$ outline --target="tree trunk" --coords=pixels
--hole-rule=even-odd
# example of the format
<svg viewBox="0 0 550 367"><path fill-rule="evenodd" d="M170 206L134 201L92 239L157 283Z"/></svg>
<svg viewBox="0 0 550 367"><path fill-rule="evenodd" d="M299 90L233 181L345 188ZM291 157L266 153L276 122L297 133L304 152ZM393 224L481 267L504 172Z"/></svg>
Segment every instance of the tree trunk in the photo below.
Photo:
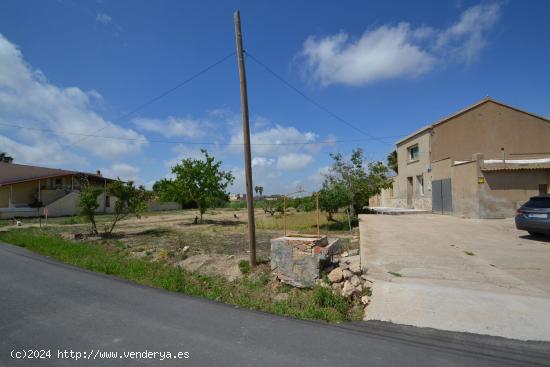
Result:
<svg viewBox="0 0 550 367"><path fill-rule="evenodd" d="M122 218L123 217L119 217L119 215L115 215L113 222L111 225L111 226L108 232L105 232L109 235L111 235L112 231L113 231L116 224L117 224L118 220Z"/></svg>
<svg viewBox="0 0 550 367"><path fill-rule="evenodd" d="M91 229L92 235L97 235L98 233L96 224L95 220L96 219L92 217L90 220L91 220L91 227L92 227Z"/></svg>

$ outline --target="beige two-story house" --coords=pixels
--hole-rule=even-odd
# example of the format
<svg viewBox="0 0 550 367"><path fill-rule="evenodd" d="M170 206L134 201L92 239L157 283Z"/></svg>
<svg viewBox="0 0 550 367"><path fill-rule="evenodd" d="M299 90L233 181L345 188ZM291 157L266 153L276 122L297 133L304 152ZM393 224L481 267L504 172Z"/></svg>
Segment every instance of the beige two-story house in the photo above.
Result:
<svg viewBox="0 0 550 367"><path fill-rule="evenodd" d="M439 213L476 218L496 218L512 216L517 208L531 196L548 193L550 184L550 120L492 99L488 97L468 107L421 129L397 142L398 174L394 178L392 189L385 191L373 201L382 206L423 209Z"/></svg>

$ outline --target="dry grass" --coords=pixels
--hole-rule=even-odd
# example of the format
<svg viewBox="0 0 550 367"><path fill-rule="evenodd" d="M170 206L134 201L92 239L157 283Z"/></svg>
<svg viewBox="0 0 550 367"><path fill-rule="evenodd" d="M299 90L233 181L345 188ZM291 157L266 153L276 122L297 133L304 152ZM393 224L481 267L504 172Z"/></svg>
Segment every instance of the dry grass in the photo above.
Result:
<svg viewBox="0 0 550 367"><path fill-rule="evenodd" d="M184 210L146 213L140 218L131 218L122 221L117 225L113 239L91 238L87 240L106 243L115 243L126 248L132 256L154 259L162 258L175 263L193 255L206 254L219 254L241 256L246 256L248 247L247 234L247 217L245 209L213 209L205 214L203 224L193 224L195 217L199 213L195 210ZM283 219L281 215L272 216L257 209L256 216L257 256L263 258L269 258L270 239L283 235ZM53 218L48 221L47 233L57 234L66 239L73 239L76 233L87 233L88 225L78 217L66 217L64 218ZM357 241L352 244L351 237L357 237L357 230L351 235L347 229L347 217L343 215L336 216L337 222L328 222L325 215L320 215L321 233L344 238L345 248L357 248ZM287 216L287 228L289 233L316 233L316 212L289 212ZM99 215L98 226L100 230L110 221L112 215ZM38 221L31 219L23 220L23 228L38 226ZM343 222L345 230L334 230L335 224L340 226ZM8 229L14 227L9 223L1 229ZM183 253L182 249L189 245L189 250Z"/></svg>

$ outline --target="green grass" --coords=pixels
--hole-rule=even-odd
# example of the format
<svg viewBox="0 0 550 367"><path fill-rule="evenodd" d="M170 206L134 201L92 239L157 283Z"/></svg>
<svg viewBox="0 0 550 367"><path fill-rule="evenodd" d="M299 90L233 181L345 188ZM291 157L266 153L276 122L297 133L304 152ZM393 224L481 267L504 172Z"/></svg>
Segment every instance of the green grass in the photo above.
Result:
<svg viewBox="0 0 550 367"><path fill-rule="evenodd" d="M239 260L238 266L242 274L246 274L250 273L250 263L246 260L241 260L240 262Z"/></svg>
<svg viewBox="0 0 550 367"><path fill-rule="evenodd" d="M242 307L303 319L314 319L335 322L361 319L361 314L356 304L319 286L310 290L303 290L281 286L274 290L270 281L269 269L266 264L262 273L261 267L250 270L250 276L231 281L221 277L200 275L160 262L156 262L131 257L123 247L106 243L89 243L66 240L59 236L37 228L29 228L0 232L0 240L29 249L34 252L86 269L127 279L140 284L223 302ZM286 300L276 301L273 297L275 292L289 293L290 297Z"/></svg>
<svg viewBox="0 0 550 367"><path fill-rule="evenodd" d="M317 224L317 216L316 212L291 212L286 214L286 222L287 230L314 233L316 232ZM347 216L343 213L337 213L334 217L335 221L328 221L324 213L320 213L319 218L319 223L321 230L338 231L349 231L349 226ZM256 219L256 226L258 229L271 230L284 230L285 220L282 214L279 213L272 216L267 215Z"/></svg>

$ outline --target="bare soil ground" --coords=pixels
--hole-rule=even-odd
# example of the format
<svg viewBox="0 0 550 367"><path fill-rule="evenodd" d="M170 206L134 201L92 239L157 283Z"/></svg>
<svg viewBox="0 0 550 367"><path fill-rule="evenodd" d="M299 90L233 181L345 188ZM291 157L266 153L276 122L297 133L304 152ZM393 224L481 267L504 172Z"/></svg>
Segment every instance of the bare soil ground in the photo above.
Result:
<svg viewBox="0 0 550 367"><path fill-rule="evenodd" d="M198 212L194 210L186 210L146 213L140 218L129 218L118 223L112 238L84 237L88 241L103 241L124 250L131 256L166 262L195 272L220 275L232 280L240 275L238 262L248 258L247 225L246 209L214 209L206 213L202 224L193 224ZM256 210L257 258L268 259L270 250L270 239L283 235L284 221L283 216L266 214L261 210ZM68 239L75 239L75 234L86 234L89 226L78 217L68 218L53 218L49 220L47 230ZM344 217L338 218L341 222L327 222L325 216L321 215L321 233L343 238L344 242L343 250L358 248L358 231L350 232L346 230L347 224ZM288 233L316 233L316 214L290 211L286 219ZM112 215L101 215L97 217L99 231L112 219ZM40 226L36 219L24 219L22 228ZM8 223L4 223L0 230L15 227Z"/></svg>

